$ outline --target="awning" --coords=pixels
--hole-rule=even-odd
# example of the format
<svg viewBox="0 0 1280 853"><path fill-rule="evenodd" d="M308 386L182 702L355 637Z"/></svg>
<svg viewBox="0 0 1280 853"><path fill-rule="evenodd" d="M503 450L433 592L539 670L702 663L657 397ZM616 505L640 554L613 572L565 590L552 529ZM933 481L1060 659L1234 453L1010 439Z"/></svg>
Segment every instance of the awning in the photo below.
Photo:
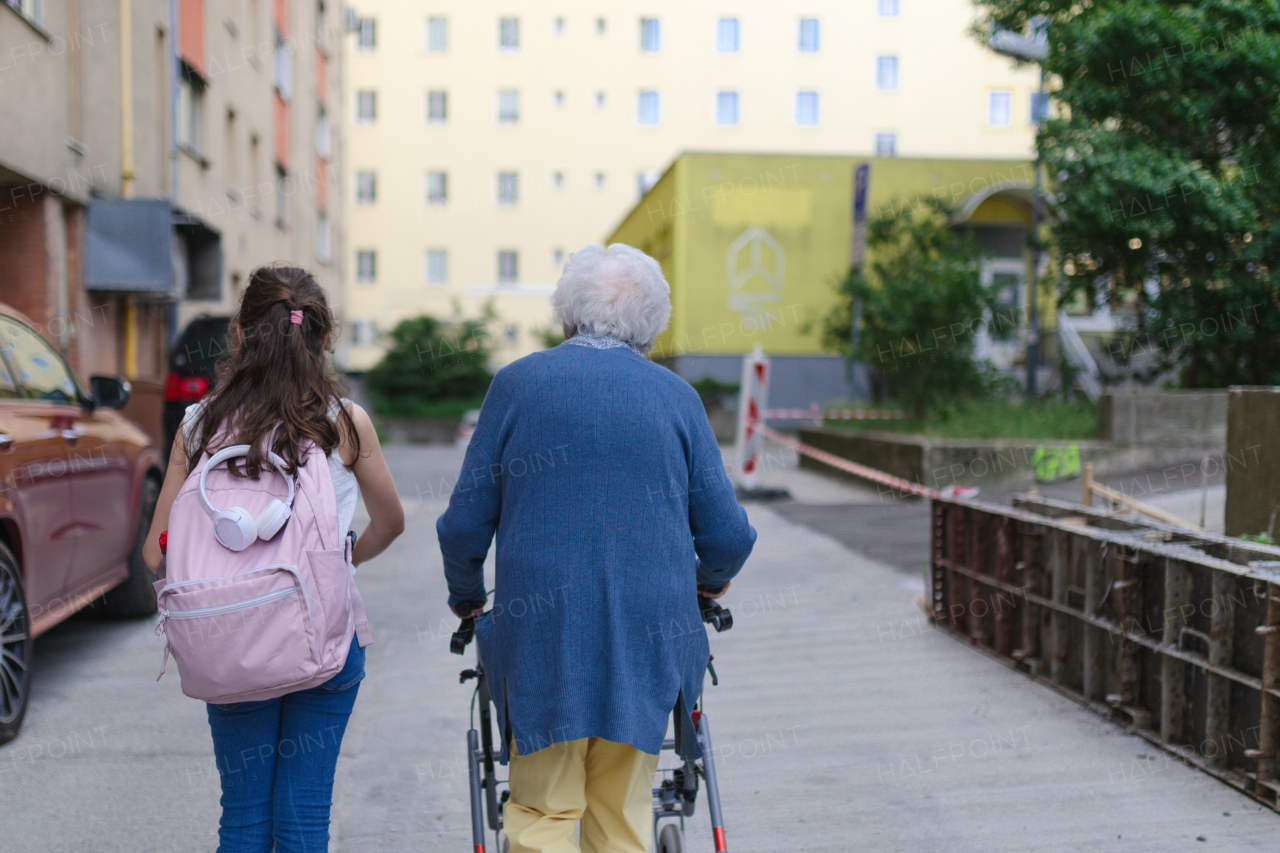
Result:
<svg viewBox="0 0 1280 853"><path fill-rule="evenodd" d="M85 265L85 289L151 293L160 296L176 296L172 256L173 215L170 202L163 199L106 199L92 198L88 205Z"/></svg>

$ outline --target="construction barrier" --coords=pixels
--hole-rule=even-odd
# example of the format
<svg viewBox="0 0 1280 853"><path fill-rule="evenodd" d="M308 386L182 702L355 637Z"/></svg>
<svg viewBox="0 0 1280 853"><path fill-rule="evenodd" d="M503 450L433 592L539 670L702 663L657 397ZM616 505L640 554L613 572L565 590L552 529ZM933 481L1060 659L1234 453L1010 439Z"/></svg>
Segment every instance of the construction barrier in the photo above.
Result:
<svg viewBox="0 0 1280 853"><path fill-rule="evenodd" d="M808 445L777 432L766 426L761 426L760 431L768 438L784 446L838 469L878 484L887 485L902 493L934 498L966 498L976 496L979 491L977 487L953 485L940 490L931 488L851 461L836 455Z"/></svg>
<svg viewBox="0 0 1280 853"><path fill-rule="evenodd" d="M738 416L735 445L738 483L743 489L750 490L757 488L759 483L759 460L763 442L763 435L759 429L763 424L761 414L766 411L770 373L770 361L764 354L760 344L756 344L752 352L744 357L738 409Z"/></svg>
<svg viewBox="0 0 1280 853"><path fill-rule="evenodd" d="M761 345L757 344L751 353L744 357L735 444L738 486L747 492L759 488L759 469L761 448L765 437L841 470L878 484L888 485L901 493L931 497L973 497L979 493L976 487L955 485L937 490L853 462L790 438L770 429L764 422L768 418L833 416L822 412L815 401L809 410L782 409L772 410L767 408L771 361L764 355ZM888 418L902 418L904 413L887 410L836 410L846 417L870 417L872 413Z"/></svg>
<svg viewBox="0 0 1280 853"><path fill-rule="evenodd" d="M933 501L928 611L936 624L990 655L1069 696L1274 809L1280 810L1280 548L1154 523L1132 521L1080 505L1023 496L1010 507L942 499ZM1108 769L1111 779L1129 779L1151 772L1148 760Z"/></svg>
<svg viewBox="0 0 1280 853"><path fill-rule="evenodd" d="M764 412L765 419L790 420L807 419L820 425L823 420L887 420L904 419L908 416L903 410L869 409L821 409L818 403L814 402L809 409L769 409Z"/></svg>

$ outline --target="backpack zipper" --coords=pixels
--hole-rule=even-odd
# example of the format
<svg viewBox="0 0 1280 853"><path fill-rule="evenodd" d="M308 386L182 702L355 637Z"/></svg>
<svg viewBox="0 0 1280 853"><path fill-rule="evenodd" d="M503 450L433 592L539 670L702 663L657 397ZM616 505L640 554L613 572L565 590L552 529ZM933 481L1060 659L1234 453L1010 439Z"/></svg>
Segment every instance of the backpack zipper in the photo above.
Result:
<svg viewBox="0 0 1280 853"><path fill-rule="evenodd" d="M228 604L207 607L190 610L164 610L161 615L165 619L184 619L225 614L272 602L300 592L294 587L274 591L256 596L252 598Z"/></svg>
<svg viewBox="0 0 1280 853"><path fill-rule="evenodd" d="M217 581L224 581L228 578L203 578L201 579L195 579L169 584L163 587L158 594L162 594L171 589L187 585Z"/></svg>

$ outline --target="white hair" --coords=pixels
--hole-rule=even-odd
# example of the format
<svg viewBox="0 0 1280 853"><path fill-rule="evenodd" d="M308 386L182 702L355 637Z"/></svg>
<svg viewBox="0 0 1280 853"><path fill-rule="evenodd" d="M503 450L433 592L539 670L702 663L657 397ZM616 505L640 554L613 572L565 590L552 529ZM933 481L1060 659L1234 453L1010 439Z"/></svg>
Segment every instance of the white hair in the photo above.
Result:
<svg viewBox="0 0 1280 853"><path fill-rule="evenodd" d="M670 288L658 263L640 250L616 242L606 248L599 244L589 244L569 256L550 303L562 321L566 338L579 332L596 337L609 336L633 343L643 352L651 350L657 337L667 326L671 311Z"/></svg>

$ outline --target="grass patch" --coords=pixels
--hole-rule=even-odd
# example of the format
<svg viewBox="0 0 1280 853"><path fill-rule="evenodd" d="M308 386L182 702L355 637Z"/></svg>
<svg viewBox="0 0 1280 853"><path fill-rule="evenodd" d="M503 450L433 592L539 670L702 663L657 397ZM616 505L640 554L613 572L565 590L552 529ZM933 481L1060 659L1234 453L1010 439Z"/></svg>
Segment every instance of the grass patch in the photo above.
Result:
<svg viewBox="0 0 1280 853"><path fill-rule="evenodd" d="M450 419L461 419L467 410L480 408L484 398L482 395L478 397L435 400L425 400L409 396L387 398L370 392L369 397L376 415L385 418Z"/></svg>
<svg viewBox="0 0 1280 853"><path fill-rule="evenodd" d="M911 434L940 439L1027 439L1068 440L1095 439L1097 435L1097 410L1094 404L1086 402L1045 401L1032 405L1003 401L953 403L931 409L922 419L873 421L827 420L824 425L838 428Z"/></svg>

